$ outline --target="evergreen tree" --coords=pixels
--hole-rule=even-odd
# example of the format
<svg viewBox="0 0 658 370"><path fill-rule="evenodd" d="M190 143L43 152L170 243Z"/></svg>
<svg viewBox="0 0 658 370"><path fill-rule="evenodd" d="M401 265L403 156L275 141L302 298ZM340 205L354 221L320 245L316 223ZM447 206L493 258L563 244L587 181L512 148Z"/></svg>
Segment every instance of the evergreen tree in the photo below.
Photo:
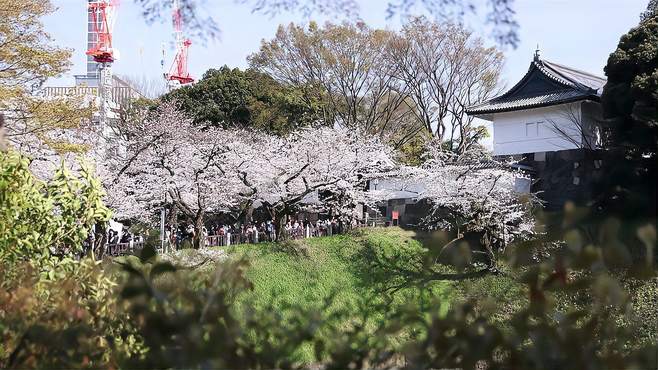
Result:
<svg viewBox="0 0 658 370"><path fill-rule="evenodd" d="M251 70L244 71L223 66L219 69L209 69L198 83L175 90L163 96L162 101L177 101L179 108L191 116L196 124L223 127L250 127L281 134L316 121L319 113L319 103L303 93L301 89L280 84L268 75Z"/></svg>
<svg viewBox="0 0 658 370"><path fill-rule="evenodd" d="M650 16L645 16L639 25L621 38L618 48L610 55L605 70L608 80L602 95L608 152L605 158L605 165L608 169L604 186L605 211L619 213L626 218L631 218L648 216L655 219L656 209L656 157L658 138L658 14L654 13ZM645 15L650 13L651 6Z"/></svg>

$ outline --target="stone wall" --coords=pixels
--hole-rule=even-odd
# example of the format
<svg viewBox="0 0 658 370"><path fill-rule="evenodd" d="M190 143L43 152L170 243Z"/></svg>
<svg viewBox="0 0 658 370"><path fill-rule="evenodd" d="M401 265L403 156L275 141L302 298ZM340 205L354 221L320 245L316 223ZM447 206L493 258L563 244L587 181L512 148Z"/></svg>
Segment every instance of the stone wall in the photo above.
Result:
<svg viewBox="0 0 658 370"><path fill-rule="evenodd" d="M601 176L601 163L596 151L581 149L539 153L529 153L521 163L534 168L533 181L531 192L539 192L539 197L546 202L545 209L550 210L561 209L567 201L571 200L579 204L585 204L592 199L592 183Z"/></svg>

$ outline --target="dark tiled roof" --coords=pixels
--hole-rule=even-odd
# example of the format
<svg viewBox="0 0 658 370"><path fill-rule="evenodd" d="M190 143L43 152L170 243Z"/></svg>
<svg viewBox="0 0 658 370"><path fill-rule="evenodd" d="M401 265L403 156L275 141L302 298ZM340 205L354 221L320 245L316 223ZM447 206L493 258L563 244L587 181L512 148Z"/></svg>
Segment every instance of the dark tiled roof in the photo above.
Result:
<svg viewBox="0 0 658 370"><path fill-rule="evenodd" d="M575 87L588 90L596 90L599 95L607 81L605 78L555 63L543 60L545 61L539 61L543 67L556 77L560 77L566 80Z"/></svg>
<svg viewBox="0 0 658 370"><path fill-rule="evenodd" d="M541 107L583 100L598 100L606 81L605 79L588 73L536 58L531 64L527 73L518 83L505 93L497 97L468 108L467 113L473 115L480 115L518 110Z"/></svg>

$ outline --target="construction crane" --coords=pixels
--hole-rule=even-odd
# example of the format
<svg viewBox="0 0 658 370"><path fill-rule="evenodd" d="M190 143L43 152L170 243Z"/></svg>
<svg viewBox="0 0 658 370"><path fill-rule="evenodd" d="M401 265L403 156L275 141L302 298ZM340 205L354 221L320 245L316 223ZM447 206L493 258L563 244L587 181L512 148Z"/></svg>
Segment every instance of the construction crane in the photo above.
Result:
<svg viewBox="0 0 658 370"><path fill-rule="evenodd" d="M98 63L99 75L98 87L100 103L100 124L104 126L107 122L108 111L110 107L111 92L112 84L112 64L116 58L115 51L112 44L112 32L119 0L88 0L88 20L90 23L90 30L95 36L90 38L86 55L91 56L94 61Z"/></svg>
<svg viewBox="0 0 658 370"><path fill-rule="evenodd" d="M183 20L179 0L173 0L173 9L172 13L176 48L176 54L169 72L165 74L165 78L169 83L171 88L177 84L180 86L193 82L194 80L190 75L188 71L188 50L192 43L190 40L184 37L183 28Z"/></svg>

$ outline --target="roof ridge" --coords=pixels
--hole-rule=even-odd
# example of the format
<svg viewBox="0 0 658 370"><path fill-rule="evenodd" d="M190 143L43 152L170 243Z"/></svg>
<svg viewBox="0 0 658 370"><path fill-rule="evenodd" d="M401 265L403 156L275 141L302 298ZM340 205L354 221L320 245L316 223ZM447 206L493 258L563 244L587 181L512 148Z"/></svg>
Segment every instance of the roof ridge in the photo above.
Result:
<svg viewBox="0 0 658 370"><path fill-rule="evenodd" d="M595 78L605 81L608 81L605 77L598 75L582 70L578 69L558 63L547 60L542 60L543 62L554 65L569 70L569 71Z"/></svg>
<svg viewBox="0 0 658 370"><path fill-rule="evenodd" d="M551 78L561 83L569 86L573 88L573 87L583 89L584 86L581 84L564 75L550 66L550 62L542 60L533 61L537 66L537 68L550 78ZM585 87L585 90L588 90L590 88ZM552 73L546 73L546 69L548 69L548 72Z"/></svg>
<svg viewBox="0 0 658 370"><path fill-rule="evenodd" d="M552 62L537 58L531 62L527 72L519 81L501 95L468 107L467 114L479 114L532 108L566 103L581 100L596 100L600 98L600 90L607 81L597 76ZM521 89L532 80L542 78L545 82L534 82L540 84L521 93Z"/></svg>

